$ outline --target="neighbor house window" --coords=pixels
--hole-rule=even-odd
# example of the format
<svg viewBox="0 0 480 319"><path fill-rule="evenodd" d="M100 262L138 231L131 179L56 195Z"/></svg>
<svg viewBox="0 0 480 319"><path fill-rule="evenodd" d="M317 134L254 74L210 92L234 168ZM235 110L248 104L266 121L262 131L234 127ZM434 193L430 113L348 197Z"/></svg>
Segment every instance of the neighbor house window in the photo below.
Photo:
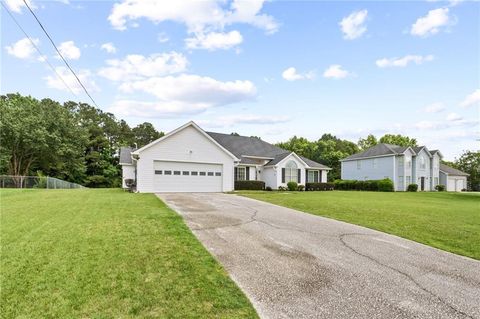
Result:
<svg viewBox="0 0 480 319"><path fill-rule="evenodd" d="M198 176L198 172L196 171L192 171L191 174L193 176Z"/></svg>
<svg viewBox="0 0 480 319"><path fill-rule="evenodd" d="M170 170L165 170L164 173L166 175L171 175L172 173L172 171Z"/></svg>
<svg viewBox="0 0 480 319"><path fill-rule="evenodd" d="M424 157L422 157L424 156L420 157L420 167L421 169L425 169L426 167L426 162Z"/></svg>
<svg viewBox="0 0 480 319"><path fill-rule="evenodd" d="M356 161L357 169L358 170L362 169L361 168L361 161L356 160L358 161Z"/></svg>
<svg viewBox="0 0 480 319"><path fill-rule="evenodd" d="M182 175L189 175L190 174L189 171L184 171L183 170Z"/></svg>
<svg viewBox="0 0 480 319"><path fill-rule="evenodd" d="M235 170L235 181L242 181L246 180L246 167L236 167Z"/></svg>
<svg viewBox="0 0 480 319"><path fill-rule="evenodd" d="M221 176L221 172L215 172L215 176Z"/></svg>
<svg viewBox="0 0 480 319"><path fill-rule="evenodd" d="M174 175L180 175L180 171L174 171Z"/></svg>
<svg viewBox="0 0 480 319"><path fill-rule="evenodd" d="M214 176L214 172L208 172L207 175L210 176Z"/></svg>
<svg viewBox="0 0 480 319"><path fill-rule="evenodd" d="M162 170L155 170L155 174L162 175Z"/></svg>
<svg viewBox="0 0 480 319"><path fill-rule="evenodd" d="M199 175L202 176L206 176L206 172L199 172Z"/></svg>
<svg viewBox="0 0 480 319"><path fill-rule="evenodd" d="M286 164L285 169L285 183L287 183L291 181L298 182L298 168L296 163L292 160L291 160Z"/></svg>
<svg viewBox="0 0 480 319"><path fill-rule="evenodd" d="M372 164L373 168L377 168L378 164L378 160L377 159L373 159L373 160Z"/></svg>

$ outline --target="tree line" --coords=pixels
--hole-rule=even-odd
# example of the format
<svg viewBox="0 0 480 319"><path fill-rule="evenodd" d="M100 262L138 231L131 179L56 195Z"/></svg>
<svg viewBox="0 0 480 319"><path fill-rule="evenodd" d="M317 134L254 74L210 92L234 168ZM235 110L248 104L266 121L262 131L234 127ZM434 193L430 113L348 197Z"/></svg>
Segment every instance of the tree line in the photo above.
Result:
<svg viewBox="0 0 480 319"><path fill-rule="evenodd" d="M156 130L151 123L145 122L132 128L123 120L116 119L114 115L84 103L68 102L61 104L49 98L39 100L31 97L18 94L8 94L0 97L0 174L28 176L29 175L51 176L90 187L119 187L121 183L121 168L119 164L119 146L136 146L141 147L165 134Z"/></svg>
<svg viewBox="0 0 480 319"><path fill-rule="evenodd" d="M29 96L23 96L17 93L0 96L0 174L15 175L42 175L54 177L91 187L119 187L121 183L121 168L119 164L119 150L121 146L141 147L161 137L164 133L155 129L151 123L145 122L132 128L124 120L118 119L111 113L105 112L86 103L66 102L62 104L49 98L39 100ZM356 143L341 139L331 134L323 134L317 141L295 136L284 142L278 143L279 147L289 150L333 168L328 175L330 180L340 179L340 160L346 157L380 143L394 144L404 146L417 146L417 140L407 136L387 134L377 139L374 135L369 135ZM480 151L465 151L460 158L447 164L470 174L469 181L470 187L478 190L480 186Z"/></svg>

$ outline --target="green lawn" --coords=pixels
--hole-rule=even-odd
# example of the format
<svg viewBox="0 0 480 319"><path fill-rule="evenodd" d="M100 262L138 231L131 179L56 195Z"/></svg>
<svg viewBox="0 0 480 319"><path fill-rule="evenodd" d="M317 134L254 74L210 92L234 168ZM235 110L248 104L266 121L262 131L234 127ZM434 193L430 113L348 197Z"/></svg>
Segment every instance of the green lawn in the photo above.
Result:
<svg viewBox="0 0 480 319"><path fill-rule="evenodd" d="M406 238L461 255L468 256L480 260L480 194L464 193L432 193L420 192L416 193L400 192L393 193L344 191L316 192L252 192L240 192L241 195L265 201L310 213L327 217L367 227Z"/></svg>
<svg viewBox="0 0 480 319"><path fill-rule="evenodd" d="M2 318L151 318L155 317L168 318L205 317L228 318L257 317L256 313L248 300L222 268L195 238L185 225L182 219L152 194L132 194L117 190L2 190L0 194L1 214L1 289L0 310Z"/></svg>

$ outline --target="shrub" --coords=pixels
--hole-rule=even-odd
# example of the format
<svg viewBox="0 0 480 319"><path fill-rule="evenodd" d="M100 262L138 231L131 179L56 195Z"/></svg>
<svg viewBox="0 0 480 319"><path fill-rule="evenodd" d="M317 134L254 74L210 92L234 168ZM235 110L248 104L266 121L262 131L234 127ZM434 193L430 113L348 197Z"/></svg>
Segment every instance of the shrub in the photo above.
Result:
<svg viewBox="0 0 480 319"><path fill-rule="evenodd" d="M308 191L323 191L334 190L335 186L335 183L331 183L331 182L329 183L306 183L305 188Z"/></svg>
<svg viewBox="0 0 480 319"><path fill-rule="evenodd" d="M278 189L278 191L287 191L287 188L283 186L279 186Z"/></svg>
<svg viewBox="0 0 480 319"><path fill-rule="evenodd" d="M291 181L287 183L287 187L289 191L296 191L298 187L298 186L297 182Z"/></svg>
<svg viewBox="0 0 480 319"><path fill-rule="evenodd" d="M410 192L417 192L418 188L418 185L416 184L409 184L407 187L407 191Z"/></svg>
<svg viewBox="0 0 480 319"><path fill-rule="evenodd" d="M445 185L441 184L439 184L435 186L435 190L436 190L440 192L445 191L446 189Z"/></svg>
<svg viewBox="0 0 480 319"><path fill-rule="evenodd" d="M385 192L393 192L394 190L394 186L393 181L387 178L379 181L378 182L378 191Z"/></svg>
<svg viewBox="0 0 480 319"><path fill-rule="evenodd" d="M234 185L234 189L237 190L261 190L265 189L265 182L261 181L251 180L247 180L243 181L235 181Z"/></svg>
<svg viewBox="0 0 480 319"><path fill-rule="evenodd" d="M269 186L268 186L264 189L267 191L272 191L272 188Z"/></svg>
<svg viewBox="0 0 480 319"><path fill-rule="evenodd" d="M305 186L303 185L298 185L297 187L297 191L304 191L305 190Z"/></svg>
<svg viewBox="0 0 480 319"><path fill-rule="evenodd" d="M134 192L136 185L135 180L133 179L125 179L125 184L127 187L129 191L130 192Z"/></svg>
<svg viewBox="0 0 480 319"><path fill-rule="evenodd" d="M460 192L466 192L468 190L464 188L460 190L462 191Z"/></svg>

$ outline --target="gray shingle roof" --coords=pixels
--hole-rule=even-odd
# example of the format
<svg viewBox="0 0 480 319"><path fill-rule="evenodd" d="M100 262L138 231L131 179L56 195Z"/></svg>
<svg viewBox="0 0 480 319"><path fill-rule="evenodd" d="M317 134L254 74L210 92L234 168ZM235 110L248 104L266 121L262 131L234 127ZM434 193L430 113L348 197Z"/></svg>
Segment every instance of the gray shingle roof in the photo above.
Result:
<svg viewBox="0 0 480 319"><path fill-rule="evenodd" d="M131 147L121 147L120 150L120 158L119 162L123 164L132 164L132 162L131 153L136 150L135 149Z"/></svg>
<svg viewBox="0 0 480 319"><path fill-rule="evenodd" d="M274 165L278 163L293 152L288 151L257 138L251 137L240 136L211 132L205 132L209 135L218 143L237 157L241 159L241 163L245 163L248 164L248 159L241 156L244 155L271 158L273 159L265 165ZM328 169L329 167L303 157L300 157L311 167Z"/></svg>
<svg viewBox="0 0 480 319"><path fill-rule="evenodd" d="M390 155L394 155L399 153L401 147L400 146L388 144L380 143L362 152L357 153L350 156L342 160L352 160L361 158L365 158L377 156Z"/></svg>
<svg viewBox="0 0 480 319"><path fill-rule="evenodd" d="M448 175L461 176L468 176L470 175L466 173L459 170L446 165L442 163L440 163L440 170L448 174Z"/></svg>

